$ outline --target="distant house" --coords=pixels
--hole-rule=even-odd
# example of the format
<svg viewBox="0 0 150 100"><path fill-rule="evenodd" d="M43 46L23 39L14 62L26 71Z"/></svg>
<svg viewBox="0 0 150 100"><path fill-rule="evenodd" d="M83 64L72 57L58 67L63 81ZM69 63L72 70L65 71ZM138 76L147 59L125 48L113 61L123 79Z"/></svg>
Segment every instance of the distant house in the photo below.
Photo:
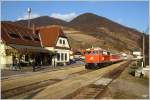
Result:
<svg viewBox="0 0 150 100"><path fill-rule="evenodd" d="M40 33L41 43L42 47L43 47L48 50L54 52L56 54L52 60L54 65L60 65L58 64L65 65L69 62L70 58L69 56L70 50L70 46L68 40L68 39L65 35L61 27L59 26L48 26L50 27L46 27L40 28L38 29L39 35Z"/></svg>
<svg viewBox="0 0 150 100"><path fill-rule="evenodd" d="M135 59L142 59L143 58L142 55L141 51L137 49L133 50L133 53L132 53Z"/></svg>
<svg viewBox="0 0 150 100"><path fill-rule="evenodd" d="M0 50L0 64L1 68L6 68L12 65L13 63L13 59L14 57L20 60L21 60L22 64L25 65L29 65L31 59L36 59L36 61L40 64L44 65L49 64L50 54L49 56L49 51L42 48L41 45L40 39L38 35L34 33L34 30L20 26L21 25L15 25L14 23L2 22L1 23L1 33Z"/></svg>
<svg viewBox="0 0 150 100"><path fill-rule="evenodd" d="M133 51L133 55L140 56L141 54L141 52L139 51Z"/></svg>

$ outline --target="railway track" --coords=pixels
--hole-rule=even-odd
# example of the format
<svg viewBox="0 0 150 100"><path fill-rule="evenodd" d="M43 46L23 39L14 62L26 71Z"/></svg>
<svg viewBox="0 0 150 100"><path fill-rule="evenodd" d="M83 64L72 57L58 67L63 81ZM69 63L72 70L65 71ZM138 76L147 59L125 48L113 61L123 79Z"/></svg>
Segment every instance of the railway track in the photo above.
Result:
<svg viewBox="0 0 150 100"><path fill-rule="evenodd" d="M62 70L60 70L52 72L47 72L43 73L40 75L36 75L28 77L26 76L24 79L20 78L13 79L9 80L2 81L2 97L3 99L12 98L16 99L17 98L31 99L32 98L95 98L100 95L107 85L101 84L98 83L102 83L98 81L103 79L102 78L112 79L111 78L115 79L117 76L117 75L112 73L116 72L120 72L124 69L121 67L119 67L116 66L120 64L115 64L114 66L106 68L107 67L97 70L86 70L83 66L76 68L70 68ZM97 77L98 75L103 76L98 78ZM108 83L113 80L107 80ZM49 95L44 95L45 93ZM119 65L121 66L123 64ZM121 68L123 69L121 70L120 68ZM89 76L89 77L86 76L90 75ZM3 88L6 87L8 88ZM57 95L58 92L58 97Z"/></svg>
<svg viewBox="0 0 150 100"><path fill-rule="evenodd" d="M9 98L16 98L21 97L28 98L32 97L32 96L35 92L36 90L36 92L42 90L40 89L44 89L47 86L52 85L68 78L74 77L80 75L87 73L92 71L93 70L89 70L83 69L81 68L80 70L76 70L66 74L66 73L64 74L60 77L59 78L56 74L56 77L50 78L49 79L45 78L45 79L30 83L30 84L26 84L16 87L11 87L7 89L4 90L2 86L2 98L6 99ZM16 83L15 84L15 79L12 84L11 82L11 86L14 82L15 85ZM16 82L20 82L19 81L21 82L21 80L17 81ZM21 94L26 94L25 96ZM11 78L11 80L10 83L12 80ZM18 78L16 79L18 80ZM7 81L9 81L8 79ZM28 83L28 81L26 82Z"/></svg>
<svg viewBox="0 0 150 100"><path fill-rule="evenodd" d="M91 71L93 72L85 73L85 74L70 78L62 81L53 85L48 86L43 90L39 92L32 97L34 99L56 99L65 98L71 94L73 94L80 89L83 90L83 87L89 86L91 84L101 79L103 75L104 75L110 72L114 69L115 69L124 64L128 62L126 61L122 61L124 62L120 62L103 68L97 70ZM69 98L71 98L70 96Z"/></svg>
<svg viewBox="0 0 150 100"><path fill-rule="evenodd" d="M65 99L99 99L101 95L110 83L119 76L124 69L130 64L130 61L120 66L105 74L99 79L95 82L84 87L80 88L76 91L62 98Z"/></svg>

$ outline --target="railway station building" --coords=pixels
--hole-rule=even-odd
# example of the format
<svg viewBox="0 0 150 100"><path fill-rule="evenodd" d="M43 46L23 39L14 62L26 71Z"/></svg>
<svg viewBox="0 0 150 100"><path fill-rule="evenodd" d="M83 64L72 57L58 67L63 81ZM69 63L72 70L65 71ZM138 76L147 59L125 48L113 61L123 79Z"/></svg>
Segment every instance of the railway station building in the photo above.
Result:
<svg viewBox="0 0 150 100"><path fill-rule="evenodd" d="M54 26L50 26L39 28L37 30L39 34L41 40L41 44L43 48L52 52L54 52L55 56L54 55L52 59L52 63L54 66L61 65L67 65L65 64L69 63L70 57L70 47L68 39L65 35L61 27L60 26L52 25Z"/></svg>
<svg viewBox="0 0 150 100"><path fill-rule="evenodd" d="M53 53L49 51L46 49L42 48L40 39L38 34L35 34L35 30L18 25L15 24L10 22L1 22L1 31L0 48L0 65L2 69L7 68L9 68L13 63L13 59L16 58L21 62L21 66L28 66L32 63L30 61L34 59L36 60L37 64L42 65L47 65L51 64L51 60Z"/></svg>

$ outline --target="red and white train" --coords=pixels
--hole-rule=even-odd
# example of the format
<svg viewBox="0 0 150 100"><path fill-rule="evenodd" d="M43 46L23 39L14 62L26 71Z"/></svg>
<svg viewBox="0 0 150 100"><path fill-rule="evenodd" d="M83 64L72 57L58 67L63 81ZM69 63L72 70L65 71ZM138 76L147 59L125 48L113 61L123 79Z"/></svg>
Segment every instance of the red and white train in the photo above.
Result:
<svg viewBox="0 0 150 100"><path fill-rule="evenodd" d="M85 68L100 68L107 65L118 62L123 60L123 58L121 54L112 54L110 51L104 50L100 48L88 48L90 49L85 49L87 50L83 51L83 53L85 57L85 61L86 65L85 63Z"/></svg>

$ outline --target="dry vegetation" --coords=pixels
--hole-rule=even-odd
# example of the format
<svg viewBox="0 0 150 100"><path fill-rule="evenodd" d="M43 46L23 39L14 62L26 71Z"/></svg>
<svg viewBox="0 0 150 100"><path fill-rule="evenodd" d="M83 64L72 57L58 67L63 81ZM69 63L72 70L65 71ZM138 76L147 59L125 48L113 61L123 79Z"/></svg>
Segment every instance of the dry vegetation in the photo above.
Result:
<svg viewBox="0 0 150 100"><path fill-rule="evenodd" d="M128 68L126 68L124 72L115 80L110 84L105 92L102 96L101 98L107 98L111 99L109 98L118 99L145 99L147 98L148 100L149 92L149 80L147 79L142 78L138 78L133 76L128 73Z"/></svg>

